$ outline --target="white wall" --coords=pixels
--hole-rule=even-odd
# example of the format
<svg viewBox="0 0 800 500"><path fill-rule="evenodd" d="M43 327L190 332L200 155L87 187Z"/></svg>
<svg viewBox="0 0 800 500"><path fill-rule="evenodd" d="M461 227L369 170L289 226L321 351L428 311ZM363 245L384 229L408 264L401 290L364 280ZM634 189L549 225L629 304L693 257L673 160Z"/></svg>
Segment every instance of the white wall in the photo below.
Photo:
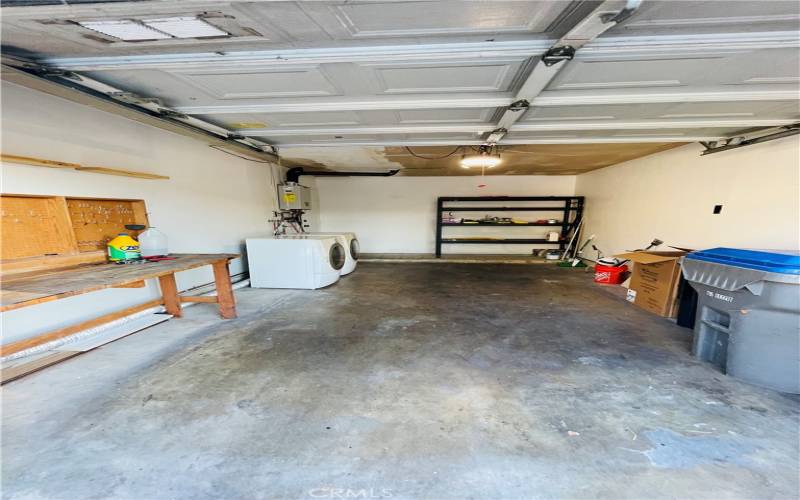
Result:
<svg viewBox="0 0 800 500"><path fill-rule="evenodd" d="M669 245L699 249L720 246L769 249L796 249L800 247L800 138L795 136L700 157L702 147L696 143L584 174L577 177L576 194L586 196L586 235L596 234L597 245L608 254L641 247L654 238L662 239ZM724 205L721 214L713 215L713 206Z"/></svg>
<svg viewBox="0 0 800 500"><path fill-rule="evenodd" d="M203 142L171 133L11 84L2 83L2 152L10 154L144 171L170 176L170 180L147 180L11 164L2 166L2 192L9 193L145 199L150 223L168 234L171 252L202 253L242 253L243 237L270 231L268 220L273 209L274 196L270 191L270 166L237 158L210 148ZM122 308L144 302L157 296L157 287L153 281L146 289L120 289L103 291L4 313L1 318L4 344ZM177 275L179 287L185 289L214 281L208 268L184 272ZM230 267L233 274L243 271L243 261L235 260Z"/></svg>
<svg viewBox="0 0 800 500"><path fill-rule="evenodd" d="M433 253L435 248L436 200L438 196L543 196L574 195L575 176L488 176L482 180L480 176L458 177L397 177L344 177L340 178L320 177L316 179L320 205L320 225L322 231L354 231L359 239L364 253ZM516 237L541 237L548 227L508 227L504 228L472 227L468 228L446 228L447 235L499 236ZM479 245L460 244L444 246L444 253L530 253L531 245ZM524 212L507 212L506 216L529 218L561 217L558 213ZM483 213L469 213L468 217L481 217ZM477 187L480 183L487 184L484 188ZM490 215L502 215L495 212Z"/></svg>

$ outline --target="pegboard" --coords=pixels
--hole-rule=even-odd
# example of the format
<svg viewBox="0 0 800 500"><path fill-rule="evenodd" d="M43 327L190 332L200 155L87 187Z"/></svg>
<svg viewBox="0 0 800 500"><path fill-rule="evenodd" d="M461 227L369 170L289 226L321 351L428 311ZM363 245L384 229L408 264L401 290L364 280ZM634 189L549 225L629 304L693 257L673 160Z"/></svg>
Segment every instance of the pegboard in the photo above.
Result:
<svg viewBox="0 0 800 500"><path fill-rule="evenodd" d="M0 216L2 220L0 238L0 256L6 266L4 272L12 266L24 265L31 259L37 259L37 266L62 263L65 256L79 256L93 251L102 262L107 242L121 232L126 232L135 237L139 232L124 229L126 224L148 225L145 203L141 200L70 198L55 196L11 195L4 194L0 198Z"/></svg>
<svg viewBox="0 0 800 500"><path fill-rule="evenodd" d="M32 197L3 195L0 199L0 240L1 256L3 260L39 256L68 254L75 251L75 243L69 226L63 197Z"/></svg>
<svg viewBox="0 0 800 500"><path fill-rule="evenodd" d="M134 237L138 236L138 231L127 230L124 225L135 224L148 225L144 202L140 200L121 200L77 198L67 198L66 203L79 253L97 250L105 250L107 242L115 237L118 233L125 232Z"/></svg>

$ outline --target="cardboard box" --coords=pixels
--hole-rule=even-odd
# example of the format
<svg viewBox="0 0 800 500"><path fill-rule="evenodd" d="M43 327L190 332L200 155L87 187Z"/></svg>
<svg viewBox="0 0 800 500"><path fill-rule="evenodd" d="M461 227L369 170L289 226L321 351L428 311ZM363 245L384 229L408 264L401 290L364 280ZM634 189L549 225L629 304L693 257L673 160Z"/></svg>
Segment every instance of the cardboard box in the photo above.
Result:
<svg viewBox="0 0 800 500"><path fill-rule="evenodd" d="M633 264L633 268L626 299L641 308L667 318L675 317L677 313L677 299L678 285L681 274L679 259L689 251L678 250L680 251L640 251L621 254L614 256L623 259L629 259Z"/></svg>

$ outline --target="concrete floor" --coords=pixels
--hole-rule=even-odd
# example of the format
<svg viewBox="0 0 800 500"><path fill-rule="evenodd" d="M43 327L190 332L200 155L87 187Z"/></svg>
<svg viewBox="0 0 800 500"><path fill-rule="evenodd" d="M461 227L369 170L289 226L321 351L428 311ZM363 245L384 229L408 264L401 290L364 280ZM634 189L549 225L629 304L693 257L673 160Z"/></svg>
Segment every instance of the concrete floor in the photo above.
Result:
<svg viewBox="0 0 800 500"><path fill-rule="evenodd" d="M398 262L406 263L410 262L419 263L440 263L444 262L453 263L475 263L484 264L488 263L501 264L554 264L557 262L547 260L543 257L531 255L507 254L444 254L438 258L433 254L400 254L396 253L392 254L372 254L366 253L360 255L360 262L389 262L393 263Z"/></svg>
<svg viewBox="0 0 800 500"><path fill-rule="evenodd" d="M121 498L125 499L272 498L798 498L798 398L738 382L689 357L690 332L640 310L595 285L584 272L551 266L367 263L334 286L320 291L239 290L240 319L221 322L208 304L189 308L184 319L172 320L3 387L2 497L6 498Z"/></svg>

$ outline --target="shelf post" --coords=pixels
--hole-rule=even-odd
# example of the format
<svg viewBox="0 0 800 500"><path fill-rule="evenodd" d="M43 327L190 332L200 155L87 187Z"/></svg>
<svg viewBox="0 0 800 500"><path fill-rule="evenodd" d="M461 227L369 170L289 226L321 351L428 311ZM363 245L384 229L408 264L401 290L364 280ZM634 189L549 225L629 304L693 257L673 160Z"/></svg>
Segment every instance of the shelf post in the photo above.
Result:
<svg viewBox="0 0 800 500"><path fill-rule="evenodd" d="M561 234L559 240L559 249L562 253L565 248L567 236L568 236L570 224L570 217L573 199L574 198L569 198L564 201L564 207L562 219L561 230Z"/></svg>
<svg viewBox="0 0 800 500"><path fill-rule="evenodd" d="M444 202L441 196L437 200L437 210L436 233L435 254L436 258L441 258L442 234L442 227L443 205Z"/></svg>

